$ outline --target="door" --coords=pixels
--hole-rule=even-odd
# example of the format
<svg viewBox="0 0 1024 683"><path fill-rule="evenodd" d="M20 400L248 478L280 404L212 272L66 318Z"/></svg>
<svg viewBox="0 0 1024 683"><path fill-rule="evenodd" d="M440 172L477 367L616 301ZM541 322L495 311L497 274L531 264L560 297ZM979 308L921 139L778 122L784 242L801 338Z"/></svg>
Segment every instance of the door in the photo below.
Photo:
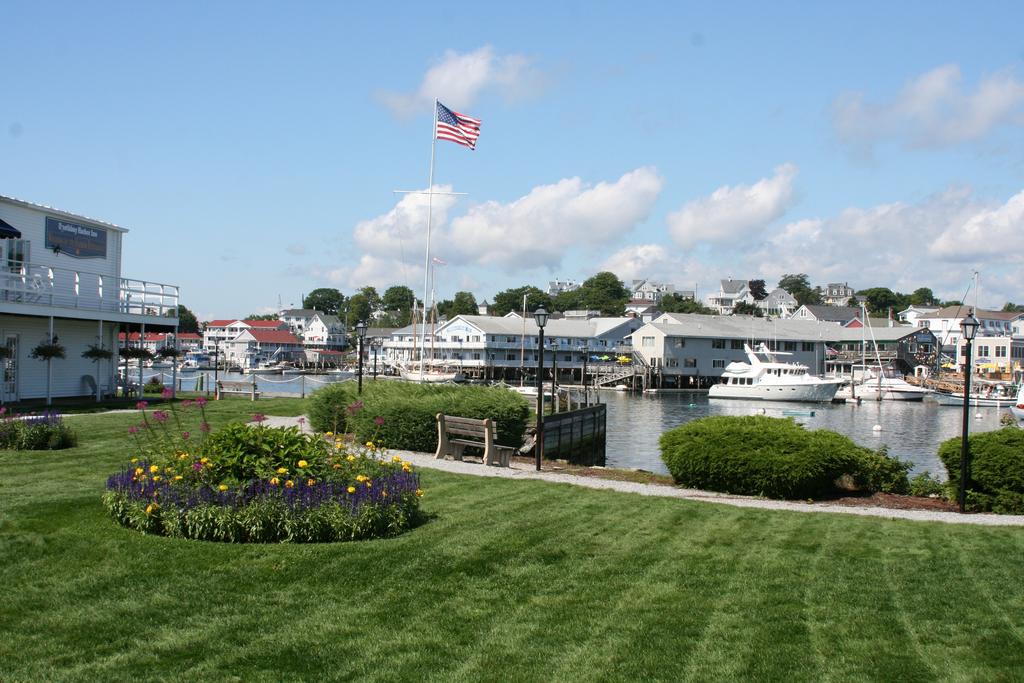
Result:
<svg viewBox="0 0 1024 683"><path fill-rule="evenodd" d="M4 347L7 351L6 356L1 360L3 373L2 385L0 385L0 389L2 389L2 399L5 401L19 401L18 386L18 357L19 339L17 334L7 334L4 338Z"/></svg>

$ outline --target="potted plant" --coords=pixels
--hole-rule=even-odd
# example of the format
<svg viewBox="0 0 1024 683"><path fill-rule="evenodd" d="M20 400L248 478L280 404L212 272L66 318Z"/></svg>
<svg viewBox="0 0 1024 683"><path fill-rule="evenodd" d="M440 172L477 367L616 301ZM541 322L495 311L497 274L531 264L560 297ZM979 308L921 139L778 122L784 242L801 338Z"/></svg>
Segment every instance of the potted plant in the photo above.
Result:
<svg viewBox="0 0 1024 683"><path fill-rule="evenodd" d="M47 364L47 371L46 378L47 382L46 401L46 405L51 405L52 401L51 396L51 361L55 358L65 359L66 355L65 348L58 342L56 334L52 338L42 341L30 351L29 356L34 359L45 360Z"/></svg>

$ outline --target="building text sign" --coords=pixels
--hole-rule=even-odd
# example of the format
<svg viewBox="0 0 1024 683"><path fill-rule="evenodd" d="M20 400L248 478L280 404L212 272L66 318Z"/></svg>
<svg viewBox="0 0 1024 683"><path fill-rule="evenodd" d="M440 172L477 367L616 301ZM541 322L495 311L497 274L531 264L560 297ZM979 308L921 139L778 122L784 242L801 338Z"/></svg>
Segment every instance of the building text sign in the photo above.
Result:
<svg viewBox="0 0 1024 683"><path fill-rule="evenodd" d="M45 224L45 247L76 258L106 258L107 240L107 230L79 224L47 216Z"/></svg>

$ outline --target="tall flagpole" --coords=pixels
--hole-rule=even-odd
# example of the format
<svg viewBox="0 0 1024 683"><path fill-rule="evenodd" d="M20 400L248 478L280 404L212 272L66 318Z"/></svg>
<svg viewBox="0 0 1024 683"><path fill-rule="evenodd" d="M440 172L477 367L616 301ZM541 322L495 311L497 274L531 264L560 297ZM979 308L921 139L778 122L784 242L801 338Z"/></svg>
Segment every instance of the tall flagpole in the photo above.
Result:
<svg viewBox="0 0 1024 683"><path fill-rule="evenodd" d="M430 260L431 233L432 221L432 204L436 141L438 101L435 97L433 111L431 137L431 155L428 182L428 205L427 232L424 273L423 304L423 314L421 318L421 333L425 333L426 312L427 302ZM424 382L425 347L423 334L421 334L420 383Z"/></svg>

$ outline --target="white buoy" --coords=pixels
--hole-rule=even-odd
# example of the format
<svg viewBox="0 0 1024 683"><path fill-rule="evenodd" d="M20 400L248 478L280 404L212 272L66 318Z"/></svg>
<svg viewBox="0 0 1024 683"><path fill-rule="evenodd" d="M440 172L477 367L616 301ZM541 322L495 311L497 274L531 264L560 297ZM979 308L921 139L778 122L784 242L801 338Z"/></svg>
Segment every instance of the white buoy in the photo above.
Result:
<svg viewBox="0 0 1024 683"><path fill-rule="evenodd" d="M879 425L877 424L872 427L873 432L880 432L882 431L882 427Z"/></svg>

